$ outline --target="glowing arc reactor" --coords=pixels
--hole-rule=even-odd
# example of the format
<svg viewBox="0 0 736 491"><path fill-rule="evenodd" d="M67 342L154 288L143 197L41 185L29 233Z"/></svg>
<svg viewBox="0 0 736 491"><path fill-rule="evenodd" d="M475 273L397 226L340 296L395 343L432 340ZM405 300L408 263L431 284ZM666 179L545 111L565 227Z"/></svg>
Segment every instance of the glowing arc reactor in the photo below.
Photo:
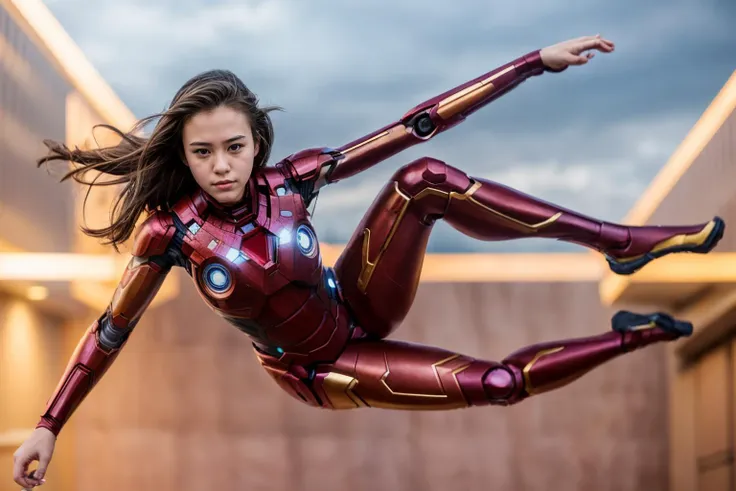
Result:
<svg viewBox="0 0 736 491"><path fill-rule="evenodd" d="M296 244L302 254L311 258L316 253L317 245L317 240L313 231L306 225L302 224L297 228L296 237Z"/></svg>
<svg viewBox="0 0 736 491"><path fill-rule="evenodd" d="M232 278L229 271L222 264L214 263L206 266L203 271L202 275L207 288L216 293L222 293L228 290L232 284Z"/></svg>

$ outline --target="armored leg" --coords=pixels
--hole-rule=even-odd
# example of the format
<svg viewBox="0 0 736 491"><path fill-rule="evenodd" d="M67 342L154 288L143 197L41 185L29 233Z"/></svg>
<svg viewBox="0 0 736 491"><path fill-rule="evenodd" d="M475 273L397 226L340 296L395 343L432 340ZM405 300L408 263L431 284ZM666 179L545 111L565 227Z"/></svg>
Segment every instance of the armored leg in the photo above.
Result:
<svg viewBox="0 0 736 491"><path fill-rule="evenodd" d="M277 359L259 353L260 361L279 384L295 397L311 405L331 409L348 409L364 407L410 410L445 410L476 406L513 404L529 397L567 385L593 369L622 354L654 343L673 340L692 333L692 325L661 314L640 315L628 312L620 312L612 318L612 331L596 336L537 344L520 349L499 362L481 360L438 348L396 341L363 339L353 341L335 363L306 368L279 366Z"/></svg>
<svg viewBox="0 0 736 491"><path fill-rule="evenodd" d="M496 183L468 176L460 170L435 159L425 157L399 169L377 197L349 241L335 268L346 298L358 322L372 336L385 337L397 327L405 317L415 297L428 241L434 222L441 219L468 236L487 241L518 239L528 237L543 237L580 244L605 254L613 272L630 275L655 258L676 252L709 252L718 242L724 232L724 222L717 217L707 223L687 226L633 227L600 221L540 200Z"/></svg>

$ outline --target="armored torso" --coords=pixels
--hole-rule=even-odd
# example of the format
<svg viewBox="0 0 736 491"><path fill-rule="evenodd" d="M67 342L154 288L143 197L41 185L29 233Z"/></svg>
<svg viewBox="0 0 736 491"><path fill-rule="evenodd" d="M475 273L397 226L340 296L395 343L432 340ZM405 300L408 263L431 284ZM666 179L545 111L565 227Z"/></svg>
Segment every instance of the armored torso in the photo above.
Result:
<svg viewBox="0 0 736 491"><path fill-rule="evenodd" d="M250 181L243 202L236 207L225 209L200 189L174 205L172 219L178 233L181 252L185 259L185 266L200 294L212 309L229 322L252 337L258 348L285 361L302 364L333 359L345 345L352 328L346 310L339 298L339 285L332 269L323 267L317 237L310 223L303 193L282 176L278 166L255 171Z"/></svg>

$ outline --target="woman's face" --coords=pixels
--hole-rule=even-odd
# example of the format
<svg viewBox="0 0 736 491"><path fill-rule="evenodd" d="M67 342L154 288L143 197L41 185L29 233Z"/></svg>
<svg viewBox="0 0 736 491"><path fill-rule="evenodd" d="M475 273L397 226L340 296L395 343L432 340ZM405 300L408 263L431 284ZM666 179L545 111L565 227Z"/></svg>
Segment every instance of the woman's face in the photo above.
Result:
<svg viewBox="0 0 736 491"><path fill-rule="evenodd" d="M190 118L183 128L183 143L186 162L199 186L218 202L226 206L238 203L244 196L246 185L252 173L254 161L259 149L253 138L253 134L249 120L244 112L225 106L220 106L215 109L201 112Z"/></svg>

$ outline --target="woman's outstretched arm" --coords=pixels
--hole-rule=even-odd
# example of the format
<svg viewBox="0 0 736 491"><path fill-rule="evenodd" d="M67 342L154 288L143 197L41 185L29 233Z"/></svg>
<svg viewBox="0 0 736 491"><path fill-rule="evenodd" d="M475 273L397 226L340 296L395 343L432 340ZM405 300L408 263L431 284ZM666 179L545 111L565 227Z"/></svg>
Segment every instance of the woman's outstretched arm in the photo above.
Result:
<svg viewBox="0 0 736 491"><path fill-rule="evenodd" d="M159 290L172 266L179 261L179 242L181 235L170 217L154 213L144 222L135 238L132 256L105 312L89 326L72 355L58 385L52 394L34 432L15 453L14 480L25 488L40 485L51 458L55 439L71 416L113 363L146 309ZM35 460L39 460L39 468L30 476L27 468Z"/></svg>
<svg viewBox="0 0 736 491"><path fill-rule="evenodd" d="M132 256L106 310L88 329L75 350L57 387L48 402L46 409L37 427L44 427L57 434L76 408L109 367L117 356L146 309L157 293L174 263L174 258L171 253L176 233L175 225L167 218L154 214L145 221L135 239Z"/></svg>
<svg viewBox="0 0 736 491"><path fill-rule="evenodd" d="M336 149L320 148L305 150L287 158L290 173L297 182L312 182L314 192L323 186L353 176L414 145L426 141L460 123L470 115L519 85L530 77L549 71L558 72L564 70L570 65L583 65L594 56L590 50L613 52L613 43L598 36L589 36L567 41L539 50L533 51L491 71L419 104L404 114L399 120Z"/></svg>

